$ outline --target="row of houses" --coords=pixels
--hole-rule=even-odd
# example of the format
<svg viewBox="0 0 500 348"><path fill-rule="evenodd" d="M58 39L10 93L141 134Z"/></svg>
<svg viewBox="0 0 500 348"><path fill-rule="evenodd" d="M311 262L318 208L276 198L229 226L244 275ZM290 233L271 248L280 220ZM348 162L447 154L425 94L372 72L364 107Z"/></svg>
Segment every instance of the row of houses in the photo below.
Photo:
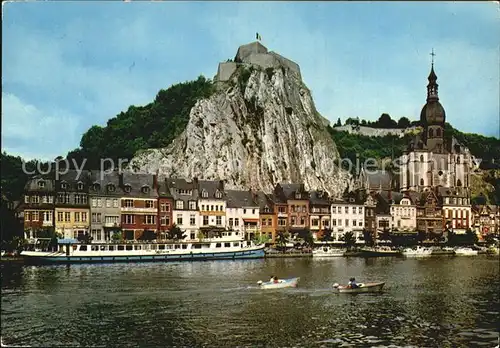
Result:
<svg viewBox="0 0 500 348"><path fill-rule="evenodd" d="M164 238L173 225L179 226L188 241L198 239L200 233L230 229L243 232L249 239L262 234L274 241L279 232L297 233L310 230L315 238L321 238L325 231L332 234L334 240L341 240L343 234L351 231L361 240L364 229L375 235L380 232L389 230L395 233L413 233L420 231L439 234L446 230L453 230L458 233L463 232L472 227L483 233L499 233L499 207L489 207L482 209L477 217L473 213L470 201L466 193L457 188L440 188L423 192L400 193L389 190L379 190L357 189L351 192L346 191L340 200L333 198L323 191L306 191L303 184L277 184L272 193L226 189L224 181L190 180L174 178L159 178L155 175L116 172L105 174L98 171L70 171L57 179L41 176L32 178L26 185L23 200L19 206L24 222L24 228L27 238L35 237L38 230L50 228L67 238L77 238L87 233L91 235L94 241L108 241L118 232L124 240L138 240L148 231L155 233L158 239Z"/></svg>

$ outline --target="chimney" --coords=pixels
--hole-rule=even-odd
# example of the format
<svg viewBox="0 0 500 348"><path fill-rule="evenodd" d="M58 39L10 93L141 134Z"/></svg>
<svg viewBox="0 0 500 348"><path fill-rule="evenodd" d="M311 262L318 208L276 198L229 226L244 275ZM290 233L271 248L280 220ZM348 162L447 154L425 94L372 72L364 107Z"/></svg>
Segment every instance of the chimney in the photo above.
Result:
<svg viewBox="0 0 500 348"><path fill-rule="evenodd" d="M219 182L219 190L224 191L224 182L225 181L221 180Z"/></svg>
<svg viewBox="0 0 500 348"><path fill-rule="evenodd" d="M120 171L119 174L119 181L118 186L121 188L123 188L124 184L123 172Z"/></svg>
<svg viewBox="0 0 500 348"><path fill-rule="evenodd" d="M193 180L194 188L196 188L197 190L199 183L198 178L196 177L194 177Z"/></svg>
<svg viewBox="0 0 500 348"><path fill-rule="evenodd" d="M153 189L158 191L158 174L156 173L157 174L153 174Z"/></svg>

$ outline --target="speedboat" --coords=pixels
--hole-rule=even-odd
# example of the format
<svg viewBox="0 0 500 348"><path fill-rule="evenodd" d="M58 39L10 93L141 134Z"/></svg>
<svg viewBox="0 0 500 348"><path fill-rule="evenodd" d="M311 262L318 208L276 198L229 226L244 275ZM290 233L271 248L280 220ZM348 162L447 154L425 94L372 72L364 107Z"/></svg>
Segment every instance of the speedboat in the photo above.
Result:
<svg viewBox="0 0 500 348"><path fill-rule="evenodd" d="M343 293L365 293L380 292L385 284L385 282L375 282L371 283L358 283L356 288L352 288L346 285L340 285L336 282L333 286L334 292Z"/></svg>
<svg viewBox="0 0 500 348"><path fill-rule="evenodd" d="M432 252L432 249L418 246L418 247L413 249L411 248L407 248L403 250L402 254L406 257L427 257L431 256Z"/></svg>
<svg viewBox="0 0 500 348"><path fill-rule="evenodd" d="M298 276L297 278L281 279L278 280L278 282L271 281L267 282L258 281L257 284L259 284L260 288L263 289L275 289L293 287L297 287L298 282L300 278Z"/></svg>
<svg viewBox="0 0 500 348"><path fill-rule="evenodd" d="M315 249L312 251L313 257L340 257L344 256L344 251L338 248L326 247L322 247Z"/></svg>
<svg viewBox="0 0 500 348"><path fill-rule="evenodd" d="M455 255L460 256L473 256L478 255L478 251L471 248L465 247L460 247L455 249Z"/></svg>

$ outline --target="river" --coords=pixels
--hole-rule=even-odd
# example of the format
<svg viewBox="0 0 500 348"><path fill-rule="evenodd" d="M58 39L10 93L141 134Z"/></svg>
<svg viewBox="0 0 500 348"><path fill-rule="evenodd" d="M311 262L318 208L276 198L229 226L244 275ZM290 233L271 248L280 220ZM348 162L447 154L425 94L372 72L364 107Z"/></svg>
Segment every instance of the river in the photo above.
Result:
<svg viewBox="0 0 500 348"><path fill-rule="evenodd" d="M201 262L82 265L60 266L27 266L2 262L1 328L3 340L6 344L50 347L54 346L145 347L183 346L194 347L359 347L370 346L423 347L492 347L497 344L500 312L499 303L499 257L478 256L474 257L438 257L426 259L381 258L279 259ZM386 281L386 286L382 294L334 294L329 290L334 282L345 283L351 275L359 281ZM301 276L298 288L275 290L259 290L256 285L257 280L267 281L272 274L283 278Z"/></svg>

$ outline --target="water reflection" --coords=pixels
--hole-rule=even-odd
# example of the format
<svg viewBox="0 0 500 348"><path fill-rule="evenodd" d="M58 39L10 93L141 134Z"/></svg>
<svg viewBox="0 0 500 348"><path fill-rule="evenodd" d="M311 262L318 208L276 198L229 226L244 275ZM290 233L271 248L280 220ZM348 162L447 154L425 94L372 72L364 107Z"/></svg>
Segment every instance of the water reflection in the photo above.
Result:
<svg viewBox="0 0 500 348"><path fill-rule="evenodd" d="M40 267L2 264L2 335L7 343L37 346L172 346L215 346L219 347L254 346L304 347L349 345L356 346L393 344L397 346L466 346L496 343L499 312L498 288L500 284L497 259L478 258L435 258L423 260L388 258L277 259L227 262L215 262L50 266ZM352 275L360 281L386 281L387 289L381 294L346 295L331 293L331 285L335 282L345 282ZM301 276L299 288L262 291L255 285L258 279L267 279L271 274L282 277Z"/></svg>

